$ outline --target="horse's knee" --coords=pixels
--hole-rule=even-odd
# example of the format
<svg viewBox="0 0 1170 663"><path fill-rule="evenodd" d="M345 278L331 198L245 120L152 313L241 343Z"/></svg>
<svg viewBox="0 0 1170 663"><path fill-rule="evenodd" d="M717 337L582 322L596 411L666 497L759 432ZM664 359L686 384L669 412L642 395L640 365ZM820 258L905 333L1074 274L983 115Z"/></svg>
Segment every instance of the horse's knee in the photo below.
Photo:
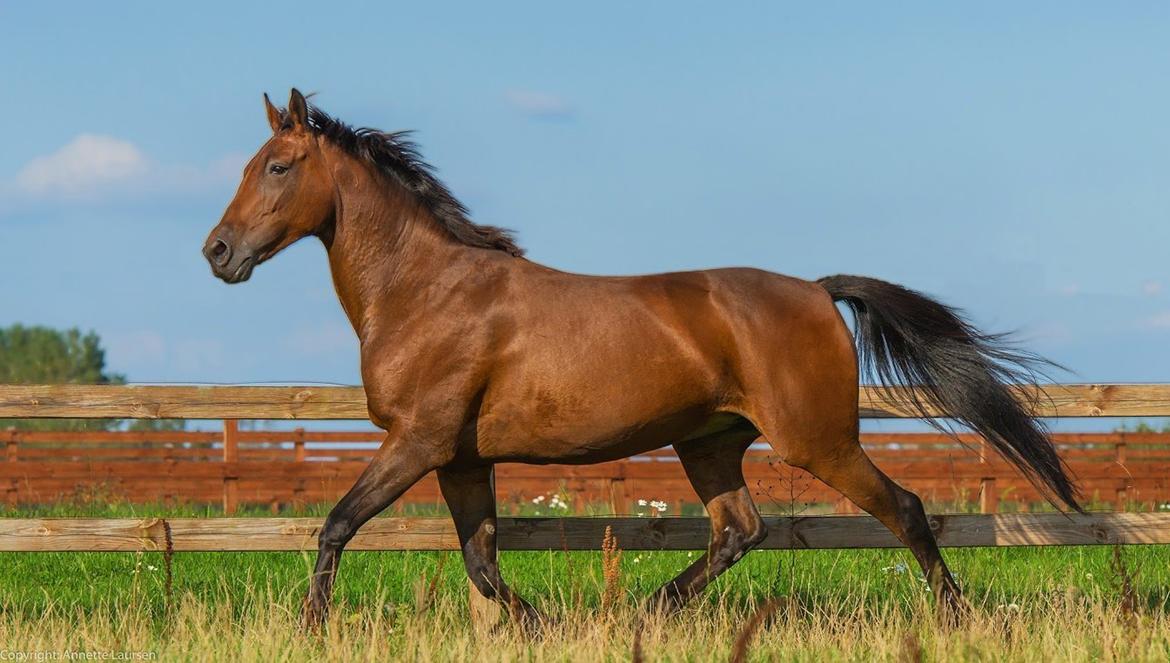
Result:
<svg viewBox="0 0 1170 663"><path fill-rule="evenodd" d="M897 521L906 536L914 540L927 539L933 539L934 535L926 515L923 503L917 495L898 486L896 489Z"/></svg>
<svg viewBox="0 0 1170 663"><path fill-rule="evenodd" d="M925 514L924 505L920 498L914 493L900 487L896 487L896 499L898 507L900 511L917 515Z"/></svg>
<svg viewBox="0 0 1170 663"><path fill-rule="evenodd" d="M333 548L339 548L345 546L352 537L354 533L352 525L348 517L336 517L331 514L326 520L318 536L319 547L324 549Z"/></svg>

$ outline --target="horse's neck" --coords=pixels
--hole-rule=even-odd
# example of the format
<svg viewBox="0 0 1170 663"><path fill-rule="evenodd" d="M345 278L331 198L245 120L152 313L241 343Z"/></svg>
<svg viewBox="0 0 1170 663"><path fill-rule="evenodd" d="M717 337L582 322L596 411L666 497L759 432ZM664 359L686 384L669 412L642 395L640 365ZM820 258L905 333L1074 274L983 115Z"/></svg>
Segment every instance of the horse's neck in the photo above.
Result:
<svg viewBox="0 0 1170 663"><path fill-rule="evenodd" d="M409 193L363 172L336 177L337 215L330 233L324 239L328 252L333 279L341 304L359 337L364 340L376 331L379 323L394 318L393 311L409 310L415 299L425 295L429 285L441 279L440 272L458 268L461 247L444 235L440 228L414 201Z"/></svg>

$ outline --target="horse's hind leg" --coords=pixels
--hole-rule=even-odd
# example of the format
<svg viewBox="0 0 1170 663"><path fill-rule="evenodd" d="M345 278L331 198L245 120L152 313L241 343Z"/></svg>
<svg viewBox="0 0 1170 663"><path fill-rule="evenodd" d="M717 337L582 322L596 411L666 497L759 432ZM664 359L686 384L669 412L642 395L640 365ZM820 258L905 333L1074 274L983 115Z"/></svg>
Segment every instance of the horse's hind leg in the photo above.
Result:
<svg viewBox="0 0 1170 663"><path fill-rule="evenodd" d="M855 434L851 440L830 445L819 445L811 447L792 464L802 467L852 501L860 508L874 516L895 534L911 551L920 565L941 609L951 619L957 618L963 608L960 591L941 555L921 501L916 495L902 488L877 468L863 451ZM770 440L781 439L769 436Z"/></svg>
<svg viewBox="0 0 1170 663"><path fill-rule="evenodd" d="M465 566L470 581L484 597L499 602L508 610L511 617L530 628L544 621L543 616L530 604L510 589L501 577L497 561L497 546L496 542L497 518L492 465L464 468L442 467L437 472L440 488L451 513L460 542Z"/></svg>
<svg viewBox="0 0 1170 663"><path fill-rule="evenodd" d="M743 478L742 462L745 451L759 434L753 429L741 429L685 442L674 445L683 467L696 492L706 507L711 523L711 536L707 552L676 577L660 588L651 599L652 607L674 612L766 537L766 529Z"/></svg>
<svg viewBox="0 0 1170 663"><path fill-rule="evenodd" d="M743 410L784 461L811 473L880 521L911 550L922 569L941 609L955 617L962 605L960 593L942 557L919 498L896 484L872 463L859 442L858 361L851 333L826 295L820 294L801 311L804 317L776 317L771 336L778 329L785 335L785 344L760 344L751 361L743 364L745 391ZM770 338L764 332L744 338Z"/></svg>

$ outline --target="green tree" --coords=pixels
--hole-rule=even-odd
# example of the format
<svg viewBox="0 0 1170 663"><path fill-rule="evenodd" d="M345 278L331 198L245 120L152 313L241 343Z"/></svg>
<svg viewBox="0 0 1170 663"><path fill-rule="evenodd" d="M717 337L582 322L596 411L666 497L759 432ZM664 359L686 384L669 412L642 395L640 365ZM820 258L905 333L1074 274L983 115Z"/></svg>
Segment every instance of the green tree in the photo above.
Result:
<svg viewBox="0 0 1170 663"><path fill-rule="evenodd" d="M0 383L17 384L123 384L126 376L106 371L105 354L96 332L83 333L77 328L58 330L42 326L15 325L0 329ZM0 421L0 428L14 427L26 430L109 430L119 427L121 421L106 419L13 419ZM183 422L162 421L134 423L135 428L141 430L174 430L183 428Z"/></svg>
<svg viewBox="0 0 1170 663"><path fill-rule="evenodd" d="M1135 424L1123 423L1114 430L1117 432L1156 433L1170 433L1170 422L1163 420L1160 428L1153 425L1145 420L1141 420Z"/></svg>

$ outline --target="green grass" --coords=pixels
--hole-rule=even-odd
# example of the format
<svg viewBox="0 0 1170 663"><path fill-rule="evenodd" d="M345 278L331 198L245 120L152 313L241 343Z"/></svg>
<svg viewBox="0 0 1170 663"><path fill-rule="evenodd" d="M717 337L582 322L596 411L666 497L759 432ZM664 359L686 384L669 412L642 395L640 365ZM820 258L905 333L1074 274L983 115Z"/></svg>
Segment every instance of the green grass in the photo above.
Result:
<svg viewBox="0 0 1170 663"><path fill-rule="evenodd" d="M846 594L874 608L910 609L926 591L910 555L904 551L754 551L716 582L703 600L753 605L770 596L802 596L811 602L838 601ZM0 594L4 611L34 615L67 596L70 605L82 610L95 609L112 598L139 591L160 609L164 603L165 561L161 553L0 553ZM1119 598L1119 583L1111 567L1112 549L1105 547L976 549L946 551L946 556L971 602L977 605L1024 604L1058 592L1070 591L1107 600ZM308 553L176 553L172 561L173 591L209 602L239 602L256 587L268 588L289 610L298 608L315 555ZM443 566L437 589L459 595L467 589L458 553L384 552L350 552L346 553L335 591L337 604L365 608L386 604L412 604L420 577L429 580ZM585 606L595 606L601 581L600 552L504 552L500 554L502 572L513 587L538 604L553 604L580 595ZM1152 610L1166 610L1170 583L1170 551L1161 546L1124 549L1124 563L1135 572L1134 589L1141 604ZM624 552L621 569L631 602L647 595L689 563L688 552Z"/></svg>
<svg viewBox="0 0 1170 663"><path fill-rule="evenodd" d="M176 553L171 560L172 596L165 594L166 562L162 553L0 553L0 646L81 646L138 644L180 658L231 657L231 652L252 652L257 660L285 650L332 658L397 654L422 657L622 660L628 656L640 601L688 564L697 553L624 551L620 563L623 598L618 606L599 606L603 582L601 552L501 552L503 575L517 591L557 619L561 630L532 642L513 631L478 634L466 620L467 585L458 553L346 552L335 590L334 625L325 642L300 637L296 619L315 555L310 553ZM760 654L792 659L901 657L908 646L921 646L927 658L975 657L1028 659L1060 650L1067 659L1093 659L1099 656L1156 660L1170 653L1170 546L1127 547L1119 552L1124 571L1117 569L1113 549L1106 547L960 549L943 551L975 611L972 626L946 635L933 620L932 602L911 556L905 550L757 551L749 554L681 616L645 632L651 656L691 660L725 657L738 630L764 600L783 596L788 613L759 636ZM202 517L218 515L212 508L92 504L3 511L3 516ZM1018 621L1017 635L1003 640L1004 618ZM1127 593L1136 604L1136 619L1122 607ZM323 515L328 506L314 506L296 515ZM240 515L272 515L266 510L252 510Z"/></svg>
<svg viewBox="0 0 1170 663"><path fill-rule="evenodd" d="M911 554L904 550L817 550L813 551L754 551L722 577L711 594L750 605L774 595L804 595L832 600L843 591L863 595L873 605L905 606L925 588ZM1062 589L1111 598L1118 591L1111 547L1079 547L950 549L943 552L970 600L977 604L1017 602ZM0 553L0 600L6 610L37 611L59 596L70 596L72 604L83 608L96 606L109 597L129 592L136 583L149 594L162 594L166 566L162 553ZM174 591L193 594L206 601L235 600L257 585L269 587L292 608L300 599L316 553L176 553L171 564ZM419 577L430 577L443 565L438 587L463 591L463 568L458 553L406 552L346 552L336 592L338 603L356 605L379 601L395 603L411 602ZM600 581L600 552L500 552L502 572L515 588L536 601L556 601L567 595L590 595ZM140 505L94 502L0 509L0 517L219 517L222 510L212 505ZM1124 549L1123 560L1135 574L1134 587L1148 607L1164 609L1170 584L1170 546L1137 546ZM691 562L698 552L627 552L621 565L632 599L649 593ZM418 506L393 511L394 515L444 516L442 508ZM324 517L331 505L311 505L288 515ZM245 507L238 516L271 517L269 509Z"/></svg>

